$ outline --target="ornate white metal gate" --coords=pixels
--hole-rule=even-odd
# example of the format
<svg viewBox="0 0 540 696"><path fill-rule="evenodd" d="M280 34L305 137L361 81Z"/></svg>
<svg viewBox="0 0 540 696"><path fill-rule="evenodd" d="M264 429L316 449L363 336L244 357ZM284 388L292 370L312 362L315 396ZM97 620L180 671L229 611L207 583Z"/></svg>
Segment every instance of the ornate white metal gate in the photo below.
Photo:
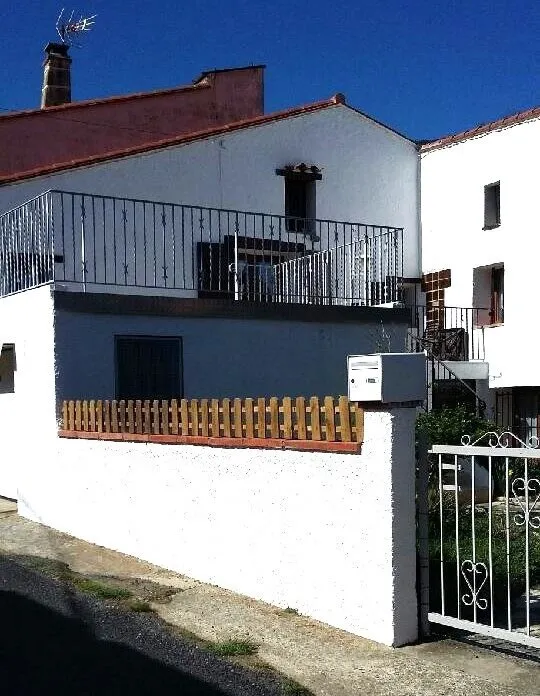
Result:
<svg viewBox="0 0 540 696"><path fill-rule="evenodd" d="M460 446L437 445L432 447L428 458L427 513L429 560L429 621L540 648L540 451L537 437L525 443L509 432L501 434L489 433L474 441L465 435Z"/></svg>

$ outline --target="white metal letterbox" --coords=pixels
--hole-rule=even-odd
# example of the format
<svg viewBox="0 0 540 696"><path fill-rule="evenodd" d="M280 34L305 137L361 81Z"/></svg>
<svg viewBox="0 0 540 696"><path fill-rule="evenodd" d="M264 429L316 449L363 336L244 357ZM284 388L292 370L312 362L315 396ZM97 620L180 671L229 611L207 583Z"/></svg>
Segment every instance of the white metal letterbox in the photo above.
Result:
<svg viewBox="0 0 540 696"><path fill-rule="evenodd" d="M424 353L380 353L376 354L348 356L347 360L348 384L348 393L350 401L376 401L384 403L416 401L423 401L426 397L426 357Z"/></svg>

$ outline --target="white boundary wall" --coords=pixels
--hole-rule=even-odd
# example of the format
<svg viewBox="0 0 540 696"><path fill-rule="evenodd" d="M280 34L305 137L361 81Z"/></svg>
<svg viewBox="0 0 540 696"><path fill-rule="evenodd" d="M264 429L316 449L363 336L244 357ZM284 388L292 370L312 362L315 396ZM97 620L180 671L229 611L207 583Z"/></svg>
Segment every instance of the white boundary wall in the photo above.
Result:
<svg viewBox="0 0 540 696"><path fill-rule="evenodd" d="M6 374L0 374L0 495L16 499L20 470L24 462L31 461L38 467L43 460L41 452L54 446L56 426L55 399L54 324L54 308L51 288L47 285L0 299L0 343L5 346L14 345L16 367L13 382L14 391L9 390L4 393L3 386L6 382Z"/></svg>
<svg viewBox="0 0 540 696"><path fill-rule="evenodd" d="M26 517L88 541L127 553L189 576L280 606L297 608L299 612L348 631L390 645L402 645L417 638L414 460L414 409L400 408L389 411L366 411L365 420L366 440L360 455L271 450L237 449L58 439L51 448L41 448L39 460L28 459L19 476L19 513Z"/></svg>

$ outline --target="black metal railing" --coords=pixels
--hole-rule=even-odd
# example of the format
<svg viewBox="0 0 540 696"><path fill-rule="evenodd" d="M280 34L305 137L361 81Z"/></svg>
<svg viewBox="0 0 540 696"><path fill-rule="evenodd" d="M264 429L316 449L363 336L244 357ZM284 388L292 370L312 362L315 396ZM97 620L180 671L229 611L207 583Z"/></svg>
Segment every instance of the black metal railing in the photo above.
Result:
<svg viewBox="0 0 540 696"><path fill-rule="evenodd" d="M0 216L0 295L6 295L53 281L66 289L174 295L192 297L226 297L242 300L331 304L372 305L399 301L403 271L403 230L399 228L317 219L297 219L276 215L59 191L49 191Z"/></svg>
<svg viewBox="0 0 540 696"><path fill-rule="evenodd" d="M412 306L412 316L411 331L409 337L409 351L414 352L422 350L442 361L454 361L485 360L485 353L483 318L487 310L482 308L448 307L438 308L436 314L429 312L425 306Z"/></svg>

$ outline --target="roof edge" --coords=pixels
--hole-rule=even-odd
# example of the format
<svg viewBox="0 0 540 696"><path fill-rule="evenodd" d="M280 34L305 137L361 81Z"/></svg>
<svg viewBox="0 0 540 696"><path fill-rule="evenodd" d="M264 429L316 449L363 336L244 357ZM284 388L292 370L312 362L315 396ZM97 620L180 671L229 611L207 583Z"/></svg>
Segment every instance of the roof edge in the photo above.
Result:
<svg viewBox="0 0 540 696"><path fill-rule="evenodd" d="M138 92L125 95L115 95L103 98L69 102L69 103L48 107L46 109L40 108L21 110L0 115L0 120L2 121L14 118L19 118L59 112L92 106L108 105L108 104L167 95L184 92L210 88L211 85L204 81L208 76L219 73L232 72L254 69L263 69L267 67L263 64L258 65L233 67L203 71L191 84L145 92Z"/></svg>
<svg viewBox="0 0 540 696"><path fill-rule="evenodd" d="M96 155L23 172L15 175L0 176L0 185L6 185L59 172L132 156L179 145L184 145L204 139L282 120L346 104L341 99L342 95L336 95L329 99L286 110L275 112L245 120L231 123L215 128L149 142L129 148L112 151L106 154Z"/></svg>
<svg viewBox="0 0 540 696"><path fill-rule="evenodd" d="M43 108L38 108L8 113L0 115L0 121L18 118L28 117L60 112L75 110L90 106L99 106L128 101L168 95L172 94L211 88L210 84L204 82L200 82L196 84L187 85L159 90L107 97L100 99L94 99L70 102L60 105Z"/></svg>
<svg viewBox="0 0 540 696"><path fill-rule="evenodd" d="M475 128L470 129L436 139L419 141L420 152L427 152L446 147L480 136L485 135L491 132L501 130L533 120L540 117L540 105L526 110L508 115L487 123L481 124Z"/></svg>
<svg viewBox="0 0 540 696"><path fill-rule="evenodd" d="M202 71L198 77L193 80L193 84L195 85L209 75L213 74L217 74L244 70L257 69L266 69L266 64L257 64L253 65L225 68L219 68Z"/></svg>
<svg viewBox="0 0 540 696"><path fill-rule="evenodd" d="M359 109L348 104L345 104L348 108L376 124L400 137L416 145L417 141L407 136L401 132L385 123Z"/></svg>

